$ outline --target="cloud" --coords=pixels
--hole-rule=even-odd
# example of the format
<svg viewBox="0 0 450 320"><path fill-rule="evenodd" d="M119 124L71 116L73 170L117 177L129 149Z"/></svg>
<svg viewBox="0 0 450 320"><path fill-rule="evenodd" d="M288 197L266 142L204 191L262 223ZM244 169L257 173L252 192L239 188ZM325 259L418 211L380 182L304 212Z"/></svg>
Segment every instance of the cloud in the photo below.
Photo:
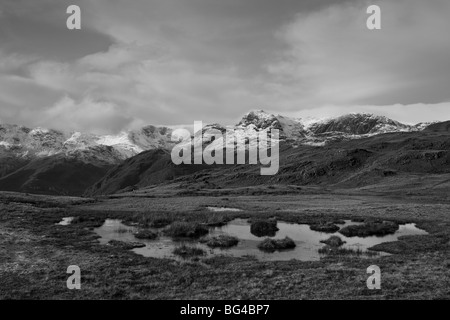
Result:
<svg viewBox="0 0 450 320"><path fill-rule="evenodd" d="M117 132L122 129L150 124L161 125L189 124L196 120L234 124L241 115L250 109L261 108L271 112L292 115L332 116L350 112L368 111L389 116L402 121L415 122L450 118L450 110L445 102L450 100L448 85L450 81L450 41L443 30L450 30L450 3L445 0L431 0L423 3L417 0L344 1L320 1L320 6L305 9L298 7L299 0L285 1L286 7L265 2L262 9L253 7L259 0L243 5L241 0L219 1L184 0L156 1L137 0L132 2L118 1L112 6L104 0L94 1L80 0L83 28L91 33L87 42L82 33L72 33L65 43L73 42L72 47L53 50L61 41L58 35L50 49L62 57L58 60L53 54L32 56L19 52L10 53L0 50L0 87L1 117L5 121L33 126L40 125L81 130ZM379 4L382 10L382 31L369 31L366 27L366 9L369 4ZM93 54L91 47L98 34L114 43ZM48 20L56 15L64 21L65 13L60 17L58 7L48 11L39 9ZM81 47L68 59L65 55L75 47ZM23 39L17 38L14 43L27 42L33 33ZM48 37L42 46L41 54L52 37ZM24 18L29 10L19 9ZM63 37L62 30L54 33ZM30 8L36 5L27 0Z"/></svg>
<svg viewBox="0 0 450 320"><path fill-rule="evenodd" d="M118 127L124 127L130 123L131 119L124 115L123 110L118 106L110 102L100 101L96 101L89 97L85 98L78 102L68 97L64 97L52 106L44 111L40 120L40 125L42 126L60 129L67 131L81 131L99 133L106 133L116 129Z"/></svg>
<svg viewBox="0 0 450 320"><path fill-rule="evenodd" d="M314 105L332 104L339 105L361 105L368 104L383 105L421 103L438 103L450 100L450 93L446 88L450 80L450 65L447 60L450 53L450 42L444 30L450 30L450 21L448 17L450 10L450 2L443 0L433 0L425 2L417 0L398 0L394 1L375 1L381 8L382 30L369 31L366 27L366 20L368 16L365 11L370 2L347 3L343 5L334 5L310 14L299 14L296 20L279 32L279 36L288 44L289 48L280 62L269 65L268 70L277 80L274 85L278 85L280 94L285 97L294 96L293 91L297 92L299 104Z"/></svg>

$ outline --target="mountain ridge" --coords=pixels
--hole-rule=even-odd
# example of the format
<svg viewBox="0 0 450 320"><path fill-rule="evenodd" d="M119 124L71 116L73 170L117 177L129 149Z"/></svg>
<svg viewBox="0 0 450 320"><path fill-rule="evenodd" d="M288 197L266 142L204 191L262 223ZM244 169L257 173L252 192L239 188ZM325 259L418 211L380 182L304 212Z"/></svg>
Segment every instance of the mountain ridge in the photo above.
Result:
<svg viewBox="0 0 450 320"><path fill-rule="evenodd" d="M0 190L51 194L80 195L85 193L89 195L119 192L125 188L139 188L188 176L197 171L212 168L204 165L190 166L175 166L170 160L170 150L177 142L170 141L173 129L166 127L146 126L138 130L124 131L116 135L100 135L78 132L65 133L57 130L10 125L0 125ZM335 118L313 121L270 114L260 110L247 112L235 126L225 127L219 124L212 124L204 126L202 133L210 128L218 130L223 133L228 128L234 129L237 136L243 138L252 130L265 130L276 129L280 130L280 144L283 148L313 151L322 148L325 153L328 147L338 144L353 145L353 141L390 134L425 133L448 133L448 125L436 123L429 126L422 123L414 126L404 124L385 117L368 114L350 114ZM221 149L224 145L220 139L209 142L199 139L203 147L209 144ZM343 159L329 165L341 167ZM432 157L447 159L439 152ZM364 159L369 153L356 153ZM290 180L279 176L273 179ZM422 159L419 153L412 156ZM327 165L318 171L328 170ZM259 181L261 177L255 177L254 182ZM227 172L226 166L220 174ZM240 179L242 172L235 178ZM281 172L288 169L280 168ZM297 175L291 171L290 175Z"/></svg>

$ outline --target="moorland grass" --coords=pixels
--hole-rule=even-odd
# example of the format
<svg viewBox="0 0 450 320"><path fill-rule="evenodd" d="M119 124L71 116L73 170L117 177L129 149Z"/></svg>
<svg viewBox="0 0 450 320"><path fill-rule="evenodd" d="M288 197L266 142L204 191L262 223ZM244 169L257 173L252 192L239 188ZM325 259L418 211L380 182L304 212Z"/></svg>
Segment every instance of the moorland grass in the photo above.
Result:
<svg viewBox="0 0 450 320"><path fill-rule="evenodd" d="M201 225L197 223L191 222L177 221L172 223L168 228L164 230L164 233L169 236L175 238L197 238L202 236L208 233L208 229Z"/></svg>
<svg viewBox="0 0 450 320"><path fill-rule="evenodd" d="M277 226L277 222L278 221L269 219L270 220L259 220L253 221L251 222L250 231L252 234L258 237L268 236L270 237L275 236L276 232L279 230Z"/></svg>
<svg viewBox="0 0 450 320"><path fill-rule="evenodd" d="M310 229L314 231L328 233L333 233L339 230L340 228L333 223L331 222L326 222L324 223L312 224L310 225Z"/></svg>
<svg viewBox="0 0 450 320"><path fill-rule="evenodd" d="M239 239L236 237L228 235L218 235L218 236L202 238L200 242L205 243L208 247L215 248L228 248L234 246L235 246L239 243Z"/></svg>
<svg viewBox="0 0 450 320"><path fill-rule="evenodd" d="M342 246L345 242L338 236L332 236L325 240L322 240L319 242L324 243L331 247L338 247Z"/></svg>
<svg viewBox="0 0 450 320"><path fill-rule="evenodd" d="M347 237L359 237L380 236L384 236L390 234L394 234L398 230L399 226L397 223L388 221L383 222L368 222L361 225L352 225L342 228L339 232Z"/></svg>
<svg viewBox="0 0 450 320"><path fill-rule="evenodd" d="M285 239L274 239L266 238L265 240L258 244L258 248L263 251L270 252L292 249L296 247L296 245L294 241L290 238L288 237L283 238Z"/></svg>
<svg viewBox="0 0 450 320"><path fill-rule="evenodd" d="M158 234L157 233L150 230L139 230L133 235L138 239L142 239L153 240L157 238L158 236Z"/></svg>
<svg viewBox="0 0 450 320"><path fill-rule="evenodd" d="M183 245L176 247L173 251L174 254L180 256L184 258L195 257L204 255L207 253L202 249L197 247L189 246L188 246L184 244Z"/></svg>

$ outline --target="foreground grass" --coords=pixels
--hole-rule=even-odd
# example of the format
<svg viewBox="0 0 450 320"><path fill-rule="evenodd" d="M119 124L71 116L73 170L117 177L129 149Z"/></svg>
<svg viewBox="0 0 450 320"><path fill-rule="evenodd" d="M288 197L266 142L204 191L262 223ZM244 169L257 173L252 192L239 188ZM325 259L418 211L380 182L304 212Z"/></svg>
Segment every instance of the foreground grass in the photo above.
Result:
<svg viewBox="0 0 450 320"><path fill-rule="evenodd" d="M0 203L0 299L7 299L224 299L449 299L450 250L449 221L442 218L436 210L437 218L431 215L422 221L416 217L415 221L432 233L428 236L406 237L397 242L379 245L385 250L397 253L393 256L361 258L351 256L330 256L320 261L312 262L289 261L281 262L263 262L248 258L215 257L201 260L201 263L184 263L174 260L146 258L122 248L100 245L92 228L100 226L106 218L116 218L131 222L138 222L133 217L146 214L129 211L101 211L96 204L95 210L63 205L52 199L52 205L19 202L19 200ZM382 290L371 291L366 288L367 266L377 264L382 269ZM325 220L326 216L313 211L303 215L293 212L276 212L278 217L290 221L316 222ZM69 275L66 271L69 265L77 265L81 268L82 290L68 290L65 283ZM207 222L208 213L195 210L171 213L184 221ZM67 216L81 217L78 222L67 226L54 225ZM240 213L241 215L269 217L275 215L273 210ZM345 213L329 212L330 218L353 218L344 209ZM384 218L401 220L401 215L386 210Z"/></svg>

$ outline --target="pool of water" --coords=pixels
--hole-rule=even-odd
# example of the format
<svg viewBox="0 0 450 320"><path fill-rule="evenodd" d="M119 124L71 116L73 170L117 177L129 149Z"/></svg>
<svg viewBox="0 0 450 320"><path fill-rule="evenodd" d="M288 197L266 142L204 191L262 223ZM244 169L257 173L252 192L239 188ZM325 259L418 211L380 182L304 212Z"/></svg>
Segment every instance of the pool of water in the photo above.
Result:
<svg viewBox="0 0 450 320"><path fill-rule="evenodd" d="M309 225L288 223L279 221L277 225L279 229L273 239L281 239L288 236L297 244L294 249L269 253L258 250L257 245L267 237L258 237L250 233L250 225L246 219L236 219L221 227L210 228L209 236L224 234L235 236L239 239L239 245L226 249L212 249L196 241L176 241L169 237L161 236L154 240L144 240L135 238L133 234L135 228L122 224L120 220L107 219L101 228L94 229L96 233L102 237L98 240L104 245L111 240L116 240L128 242L138 242L145 243L145 247L133 249L135 253L148 257L161 258L177 258L172 252L175 247L184 243L196 246L205 250L208 256L217 255L227 255L236 257L253 256L260 260L271 261L279 261L295 259L303 261L311 261L318 260L323 256L317 251L325 245L319 241L328 239L331 235L336 235L346 242L342 247L350 249L358 249L365 251L370 247L383 242L396 241L400 236L409 235L423 235L428 233L418 228L413 224L400 225L398 231L394 234L381 237L372 236L363 238L357 237L346 237L339 233L324 233L311 230ZM347 221L343 224L339 224L340 228L353 224L361 224L356 222Z"/></svg>
<svg viewBox="0 0 450 320"><path fill-rule="evenodd" d="M236 208L219 207L207 207L207 209L213 212L239 212L243 210Z"/></svg>
<svg viewBox="0 0 450 320"><path fill-rule="evenodd" d="M70 225L74 218L75 217L65 217L61 219L63 220L56 224L65 226L67 225Z"/></svg>

